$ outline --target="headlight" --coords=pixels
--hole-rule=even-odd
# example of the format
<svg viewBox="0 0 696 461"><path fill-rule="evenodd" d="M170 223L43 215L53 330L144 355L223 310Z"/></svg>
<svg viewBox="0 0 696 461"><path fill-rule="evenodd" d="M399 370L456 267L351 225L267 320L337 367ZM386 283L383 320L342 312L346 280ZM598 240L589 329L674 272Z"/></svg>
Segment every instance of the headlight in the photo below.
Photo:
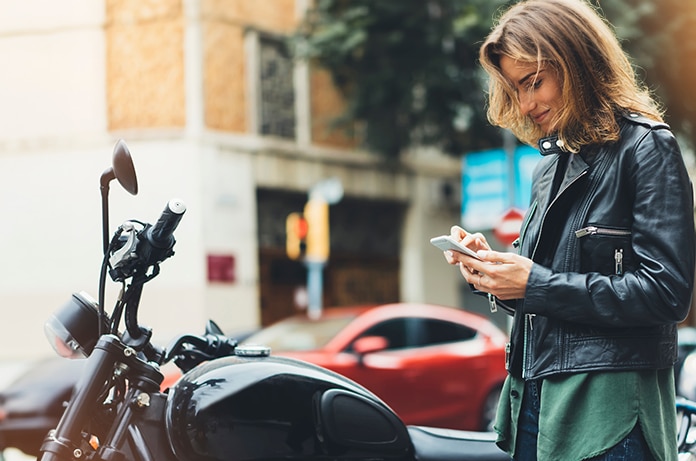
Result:
<svg viewBox="0 0 696 461"><path fill-rule="evenodd" d="M98 303L84 292L73 294L70 300L59 310L50 317L43 327L50 344L60 356L68 358L81 358L88 357L91 353L99 338L99 324ZM107 319L103 319L103 332L108 330Z"/></svg>

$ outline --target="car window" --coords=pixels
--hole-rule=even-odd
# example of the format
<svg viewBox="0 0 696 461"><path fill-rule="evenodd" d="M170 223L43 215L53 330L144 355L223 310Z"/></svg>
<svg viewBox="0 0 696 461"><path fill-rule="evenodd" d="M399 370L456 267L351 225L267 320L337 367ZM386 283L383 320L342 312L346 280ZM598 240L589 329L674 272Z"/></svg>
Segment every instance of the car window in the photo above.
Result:
<svg viewBox="0 0 696 461"><path fill-rule="evenodd" d="M372 336L381 336L387 338L389 346L385 350L392 350L410 347L421 347L469 340L475 338L477 334L476 330L460 324L443 320L423 318L398 318L381 322L364 331L359 337Z"/></svg>
<svg viewBox="0 0 696 461"><path fill-rule="evenodd" d="M419 347L470 340L476 337L477 331L464 325L439 319L420 319L418 333L415 345Z"/></svg>
<svg viewBox="0 0 696 461"><path fill-rule="evenodd" d="M376 324L363 332L359 337L374 336L381 336L386 338L388 342L387 350L399 349L406 347L410 344L409 337L413 338L413 327L408 318L398 318L384 321Z"/></svg>

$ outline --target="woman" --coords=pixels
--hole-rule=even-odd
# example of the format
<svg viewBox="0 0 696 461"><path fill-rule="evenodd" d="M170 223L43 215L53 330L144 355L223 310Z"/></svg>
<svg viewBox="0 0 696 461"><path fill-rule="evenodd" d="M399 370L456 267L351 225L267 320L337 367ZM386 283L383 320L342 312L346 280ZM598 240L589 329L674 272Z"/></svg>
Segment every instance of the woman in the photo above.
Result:
<svg viewBox="0 0 696 461"><path fill-rule="evenodd" d="M492 251L482 234L470 234L455 225L451 234L478 253L483 262L457 252L444 252L449 263L458 265L467 283L514 316L507 366L509 374L500 399L496 424L499 445L517 460L677 460L673 364L676 358L676 325L687 315L694 277L694 242L693 195L680 150L656 103L638 81L610 26L583 0L526 0L512 7L502 16L480 49L480 60L490 79L488 116L492 123L510 130L523 142L537 146L543 156L534 172L531 204L522 226L517 254Z"/></svg>

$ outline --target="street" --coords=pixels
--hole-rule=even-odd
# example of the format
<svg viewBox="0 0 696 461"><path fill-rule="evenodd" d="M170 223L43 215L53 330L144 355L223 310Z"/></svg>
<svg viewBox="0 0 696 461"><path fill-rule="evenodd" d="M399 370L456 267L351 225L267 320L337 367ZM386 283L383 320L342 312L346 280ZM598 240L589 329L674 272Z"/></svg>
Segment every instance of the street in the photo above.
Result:
<svg viewBox="0 0 696 461"><path fill-rule="evenodd" d="M0 389L4 389L9 384L18 376L26 370L34 361L18 361L8 361L0 362ZM1 455L3 456L0 461L31 461L36 459L16 449L8 449Z"/></svg>

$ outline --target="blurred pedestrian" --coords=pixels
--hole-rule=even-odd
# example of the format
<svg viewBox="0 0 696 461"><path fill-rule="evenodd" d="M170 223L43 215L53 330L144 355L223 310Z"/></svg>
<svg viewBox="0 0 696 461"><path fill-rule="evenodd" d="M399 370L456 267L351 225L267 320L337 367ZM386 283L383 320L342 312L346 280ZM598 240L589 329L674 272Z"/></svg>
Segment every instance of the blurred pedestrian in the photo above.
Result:
<svg viewBox="0 0 696 461"><path fill-rule="evenodd" d="M481 233L471 234L454 225L452 235L482 256L483 262L457 252L445 252L448 263L459 264L462 275L474 289L514 316L507 364L508 374L499 405L496 426L498 444L517 460L676 460L676 419L673 366L677 351L677 325L688 313L694 277L694 243L693 194L680 149L657 104L635 74L610 25L586 0L525 0L513 6L502 15L480 49L480 62L490 78L488 115L491 123L511 130L520 141L538 147L542 157L533 175L532 198L518 240L518 253L492 251Z"/></svg>

